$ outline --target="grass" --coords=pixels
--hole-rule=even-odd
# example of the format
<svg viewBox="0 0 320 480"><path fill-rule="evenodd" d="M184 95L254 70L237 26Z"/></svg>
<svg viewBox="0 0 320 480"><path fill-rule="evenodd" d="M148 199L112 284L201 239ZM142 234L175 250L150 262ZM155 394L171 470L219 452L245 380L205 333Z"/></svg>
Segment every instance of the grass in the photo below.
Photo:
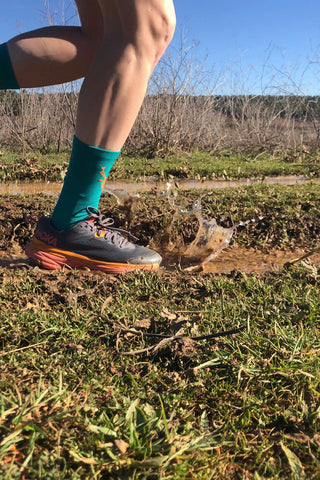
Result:
<svg viewBox="0 0 320 480"><path fill-rule="evenodd" d="M190 154L178 155L171 155L165 158L146 159L142 158L137 159L124 156L117 162L113 174L114 178L127 178L131 176L137 176L141 178L152 176L167 178L171 175L178 178L215 179L234 179L280 175L296 175L319 176L319 152L294 154L293 152L272 155L265 152L258 154L226 151L216 152L206 152L196 151Z"/></svg>
<svg viewBox="0 0 320 480"><path fill-rule="evenodd" d="M247 275L238 270L228 275L190 274L178 268L157 273L132 273L121 276L110 276L84 271L47 272L19 261L12 262L11 268L0 263L0 477L4 479L53 479L152 480L189 479L204 480L319 479L320 473L319 268L310 259L261 275ZM261 185L201 193L204 217L214 217L225 226L252 218L264 217L239 230L233 241L244 246L267 251L275 247L286 249L319 247L319 186L313 183L291 187ZM13 253L31 237L38 213L52 210L55 198L44 196L1 196L0 250ZM162 197L145 194L132 212L130 230L145 242L162 235L173 213ZM104 196L102 205L123 227L126 223L126 210ZM177 202L188 209L199 196L199 191L178 192ZM193 237L193 222L182 219L175 229L189 242ZM240 333L213 339L211 334L241 327ZM179 336L169 343L161 342L158 335ZM148 354L135 352L159 345Z"/></svg>
<svg viewBox="0 0 320 480"><path fill-rule="evenodd" d="M162 275L137 273L115 278L76 272L44 273L37 269L1 272L1 421L0 470L2 478L88 478L145 479L194 478L198 479L245 478L319 478L319 357L319 299L318 276L315 270L300 266L289 271L258 277L239 274L217 277L179 273ZM122 352L148 346L156 340L146 333L171 334L182 328L181 334L197 336L236 327L244 327L244 331L232 337L215 341L184 342L159 349L155 355L123 356ZM141 335L125 333L125 328L136 329ZM116 328L121 322L124 332Z"/></svg>
<svg viewBox="0 0 320 480"><path fill-rule="evenodd" d="M304 175L310 177L319 177L320 168L319 159L319 151L306 152L278 152L274 155L263 152L256 154L241 152L222 151L218 152L206 152L196 151L190 154L170 155L164 158L157 157L150 159L142 157L130 157L123 154L116 163L110 174L110 180L123 179L144 179L152 176L163 179L173 176L178 178L213 179L234 179L280 175ZM25 154L4 150L1 156L0 181L4 182L29 180L56 181L61 181L66 171L68 163L68 152L57 154L36 152Z"/></svg>
<svg viewBox="0 0 320 480"><path fill-rule="evenodd" d="M49 154L38 152L30 152L26 154L4 149L0 154L1 163L0 166L0 182L25 181L62 181L67 169L69 158L69 153L55 154Z"/></svg>

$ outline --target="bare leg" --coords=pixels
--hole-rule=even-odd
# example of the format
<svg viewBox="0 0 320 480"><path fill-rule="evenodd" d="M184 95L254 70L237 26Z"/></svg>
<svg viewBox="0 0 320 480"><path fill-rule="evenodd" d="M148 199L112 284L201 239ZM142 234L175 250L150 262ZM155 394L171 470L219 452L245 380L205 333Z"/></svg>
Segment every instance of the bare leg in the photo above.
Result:
<svg viewBox="0 0 320 480"><path fill-rule="evenodd" d="M134 123L145 94L149 78L155 66L171 40L175 25L175 14L172 0L99 0L104 22L104 38L85 79L80 94L76 130L76 136L82 141L87 144L110 150L120 150L124 143Z"/></svg>
<svg viewBox="0 0 320 480"><path fill-rule="evenodd" d="M68 82L85 76L103 37L103 21L100 8L97 0L76 0L81 22L81 27L56 26L46 27L14 37L8 43L9 53L16 78L20 87L36 87Z"/></svg>

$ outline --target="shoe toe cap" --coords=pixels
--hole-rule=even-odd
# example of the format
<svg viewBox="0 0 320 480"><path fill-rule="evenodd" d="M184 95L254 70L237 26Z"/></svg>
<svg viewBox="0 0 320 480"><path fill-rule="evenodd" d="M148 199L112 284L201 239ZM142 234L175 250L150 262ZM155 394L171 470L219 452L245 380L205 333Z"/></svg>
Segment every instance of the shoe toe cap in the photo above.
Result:
<svg viewBox="0 0 320 480"><path fill-rule="evenodd" d="M133 264L141 265L148 264L160 265L161 261L162 261L162 257L156 252L147 248L142 247L136 253L136 254L131 257L128 261L128 263Z"/></svg>

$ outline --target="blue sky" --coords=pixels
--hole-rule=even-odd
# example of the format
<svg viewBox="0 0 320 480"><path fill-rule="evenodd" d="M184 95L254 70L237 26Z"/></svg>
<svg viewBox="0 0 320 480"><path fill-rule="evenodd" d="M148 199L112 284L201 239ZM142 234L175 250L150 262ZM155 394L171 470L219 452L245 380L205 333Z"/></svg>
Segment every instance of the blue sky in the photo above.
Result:
<svg viewBox="0 0 320 480"><path fill-rule="evenodd" d="M188 32L186 44L191 45L194 39L200 43L193 53L201 60L205 61L206 70L213 71L212 76L218 85L217 93L289 93L320 94L320 2L316 0L183 0L175 0L178 25L173 45L178 47L182 31ZM5 41L10 37L18 33L45 25L44 8L41 0L0 0L3 4L0 34L0 41ZM50 11L61 12L62 0L50 0ZM67 9L67 17L73 11ZM68 6L69 0L63 1Z"/></svg>

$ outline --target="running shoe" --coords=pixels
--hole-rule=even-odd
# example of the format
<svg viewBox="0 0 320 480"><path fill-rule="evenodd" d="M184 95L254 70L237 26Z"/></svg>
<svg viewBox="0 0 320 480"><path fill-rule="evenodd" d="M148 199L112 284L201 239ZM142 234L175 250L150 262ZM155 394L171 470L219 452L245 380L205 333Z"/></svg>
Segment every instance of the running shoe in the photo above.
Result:
<svg viewBox="0 0 320 480"><path fill-rule="evenodd" d="M65 266L73 268L87 268L108 273L123 273L135 270L157 270L162 260L160 255L151 249L131 243L123 234L131 236L128 232L114 227L114 220L106 217L93 207L87 207L88 217L84 220L78 222L70 228L65 230L56 230L49 217L41 217L37 226L34 237L30 243L25 246L25 253L38 264L43 267L50 270L60 269Z"/></svg>

